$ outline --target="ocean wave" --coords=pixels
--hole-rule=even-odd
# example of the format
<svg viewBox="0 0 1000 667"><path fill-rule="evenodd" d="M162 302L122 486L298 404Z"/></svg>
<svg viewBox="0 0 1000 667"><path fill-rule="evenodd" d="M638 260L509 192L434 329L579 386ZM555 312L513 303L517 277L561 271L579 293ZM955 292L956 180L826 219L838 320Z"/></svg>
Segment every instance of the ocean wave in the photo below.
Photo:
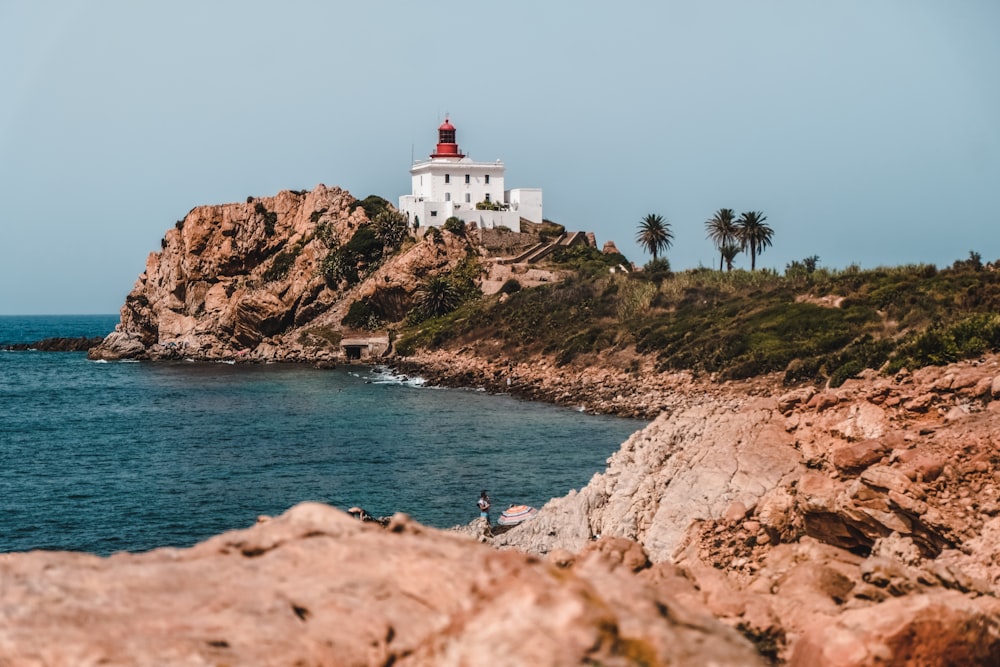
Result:
<svg viewBox="0 0 1000 667"><path fill-rule="evenodd" d="M386 367L379 366L374 368L368 379L375 384L394 384L418 387L422 387L426 385L426 380L419 376L414 376L397 373Z"/></svg>

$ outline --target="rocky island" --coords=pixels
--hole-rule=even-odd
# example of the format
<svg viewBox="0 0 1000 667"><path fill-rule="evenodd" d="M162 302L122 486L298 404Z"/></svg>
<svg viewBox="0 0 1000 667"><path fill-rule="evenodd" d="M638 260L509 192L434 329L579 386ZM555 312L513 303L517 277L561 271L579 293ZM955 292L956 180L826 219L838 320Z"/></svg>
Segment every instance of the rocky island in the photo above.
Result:
<svg viewBox="0 0 1000 667"><path fill-rule="evenodd" d="M336 188L320 187L237 204L196 208L168 232L126 301L117 330L89 353L96 358L175 358L346 363L354 355L422 374L434 383L481 387L600 412L647 417L653 422L627 440L586 487L545 504L534 519L489 538L475 524L442 532L397 516L383 529L322 505L308 504L192 547L108 557L60 553L2 554L0 564L5 622L0 627L4 664L571 665L790 665L801 667L1000 665L1000 504L1000 455L1000 359L993 348L949 363L856 365L847 348L877 356L871 333L907 319L867 314L860 305L801 291L786 298L800 317L850 316L869 328L844 348L769 365L758 350L751 366L720 366L725 360L688 353L685 364L673 362L687 338L650 352L651 327L612 337L594 322L628 321L632 300L682 316L686 302L703 312L713 295L689 287L664 306L664 286L602 282L601 293L618 299L619 310L602 313L597 292L587 292L569 264L508 261L572 237L539 230L486 234L467 228L398 235L389 209ZM408 315L427 307L434 279L474 286L500 309L561 281L577 296L561 349L525 328L517 345L485 319L457 309ZM587 240L585 260L602 262L593 239ZM891 313L893 296L879 295L879 313ZM990 295L962 287L979 305ZM612 247L605 270L622 264ZM585 337L568 329L578 315Z"/></svg>

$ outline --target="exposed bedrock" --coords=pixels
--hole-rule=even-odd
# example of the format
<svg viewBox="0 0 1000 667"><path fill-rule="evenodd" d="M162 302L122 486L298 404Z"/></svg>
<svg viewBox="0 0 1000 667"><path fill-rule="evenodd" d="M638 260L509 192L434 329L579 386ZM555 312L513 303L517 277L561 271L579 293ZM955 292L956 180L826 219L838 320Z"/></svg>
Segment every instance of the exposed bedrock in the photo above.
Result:
<svg viewBox="0 0 1000 667"><path fill-rule="evenodd" d="M625 538L639 542L653 563L673 563L696 585L698 599L715 615L752 637L765 653L797 665L1000 665L1000 556L1000 450L1000 363L993 357L884 378L871 373L836 390L798 389L747 400L702 392L697 401L676 400L677 410L663 415L628 440L586 487L545 504L536 518L495 538L496 545L541 554L578 552L596 539Z"/></svg>
<svg viewBox="0 0 1000 667"><path fill-rule="evenodd" d="M356 520L326 505L305 504L250 528L221 535L189 549L164 549L102 558L83 554L38 552L0 555L0 603L5 621L0 624L0 664L63 667L83 665L462 665L714 665L721 667L764 665L748 641L695 605L687 606L678 598L690 587L671 570L661 572L658 585L649 585L634 573L648 562L637 544L597 543L569 566L511 551L499 552L463 535L425 528L398 514L386 528ZM636 558L622 559L629 550L640 553Z"/></svg>

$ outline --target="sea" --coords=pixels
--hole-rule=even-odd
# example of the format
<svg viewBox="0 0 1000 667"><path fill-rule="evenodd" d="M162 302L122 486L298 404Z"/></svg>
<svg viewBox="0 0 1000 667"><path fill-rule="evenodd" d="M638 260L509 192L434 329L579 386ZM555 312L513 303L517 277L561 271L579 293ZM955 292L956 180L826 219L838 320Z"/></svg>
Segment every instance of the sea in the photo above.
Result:
<svg viewBox="0 0 1000 667"><path fill-rule="evenodd" d="M106 555L119 551L140 552L159 547L187 547L218 533L253 525L261 515L275 516L304 501L317 501L344 509L358 505L376 517L402 512L427 525L442 528L467 524L478 516L475 499L486 489L497 509L513 504L540 505L587 484L628 436L647 425L646 421L588 414L581 411L468 389L436 388L417 377L398 375L381 366L345 365L325 370L302 364L243 364L190 362L92 362L81 352L2 351L3 346L55 337L104 336L114 329L118 315L0 316L0 552L67 550Z"/></svg>

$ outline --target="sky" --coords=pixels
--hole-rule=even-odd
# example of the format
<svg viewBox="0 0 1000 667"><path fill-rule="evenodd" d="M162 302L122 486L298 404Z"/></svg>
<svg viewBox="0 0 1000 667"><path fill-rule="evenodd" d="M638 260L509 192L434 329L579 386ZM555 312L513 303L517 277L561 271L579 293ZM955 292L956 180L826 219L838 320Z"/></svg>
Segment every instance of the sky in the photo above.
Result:
<svg viewBox="0 0 1000 667"><path fill-rule="evenodd" d="M323 184L345 188L359 199L374 193L394 203L410 190L410 158L426 159L437 140L436 127L449 115L462 150L475 160L505 162L507 187L541 187L546 218L614 243L637 265L650 259L635 241L639 222L650 212L665 217L676 237L666 256L675 270L719 265L703 224L719 208L762 211L775 234L757 265L782 271L789 262L817 255L820 266L835 269L929 263L944 267L976 250L986 262L1000 257L1000 38L1000 4L994 0L851 0L525 1L495 3L377 0L367 2L183 0L169 2L0 0L0 314L116 314L166 232L194 206L242 201ZM749 269L749 256L739 255L735 266Z"/></svg>

